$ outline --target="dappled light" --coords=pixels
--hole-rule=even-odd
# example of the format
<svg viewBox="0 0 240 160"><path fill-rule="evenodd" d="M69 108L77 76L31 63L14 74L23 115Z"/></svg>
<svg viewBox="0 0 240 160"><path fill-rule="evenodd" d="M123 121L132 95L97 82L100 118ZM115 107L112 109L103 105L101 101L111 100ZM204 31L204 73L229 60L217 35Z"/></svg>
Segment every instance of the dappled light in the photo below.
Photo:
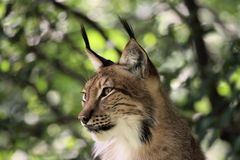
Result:
<svg viewBox="0 0 240 160"><path fill-rule="evenodd" d="M240 29L240 3L236 0L164 0L157 1L131 0L112 1L94 0L20 0L16 1L4 0L0 2L0 160L40 160L44 159L63 160L77 159L84 160L92 159L92 151L93 141L78 119L78 114L82 108L81 104L82 90L84 84L94 73L93 67L85 54L83 41L80 31L80 25L84 23L92 49L102 56L114 62L118 62L119 57L128 39L119 21L118 16L124 17L133 26L137 40L144 48L157 69L165 88L177 109L188 121L197 140L200 144L208 160L240 160Z"/></svg>

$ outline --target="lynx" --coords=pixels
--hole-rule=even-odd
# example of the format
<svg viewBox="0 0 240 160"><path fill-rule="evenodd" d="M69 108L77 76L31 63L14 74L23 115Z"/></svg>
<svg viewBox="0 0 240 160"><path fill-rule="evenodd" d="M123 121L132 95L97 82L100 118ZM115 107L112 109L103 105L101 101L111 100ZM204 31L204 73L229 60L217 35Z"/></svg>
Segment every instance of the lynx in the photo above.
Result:
<svg viewBox="0 0 240 160"><path fill-rule="evenodd" d="M85 84L83 91L82 103L83 109L79 114L79 118L82 124L90 133L92 137L96 142L94 147L93 156L98 157L102 160L203 160L205 159L199 147L192 136L187 124L175 110L169 98L164 90L157 71L153 64L148 57L146 52L139 44L136 39L132 28L125 20L121 19L122 23L130 38L121 55L119 62L115 63L100 56L93 51L90 47L89 41L85 30L82 25L81 29L86 48L86 53L96 70L96 74Z"/></svg>

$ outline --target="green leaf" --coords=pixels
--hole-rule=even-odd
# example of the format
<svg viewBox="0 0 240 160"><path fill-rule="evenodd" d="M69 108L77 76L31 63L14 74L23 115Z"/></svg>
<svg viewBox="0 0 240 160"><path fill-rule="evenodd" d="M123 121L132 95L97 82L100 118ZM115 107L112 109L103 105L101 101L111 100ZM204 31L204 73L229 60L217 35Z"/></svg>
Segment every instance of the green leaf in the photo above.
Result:
<svg viewBox="0 0 240 160"><path fill-rule="evenodd" d="M174 26L174 35L176 39L179 43L186 43L189 38L190 34L189 27L188 29L187 25L183 24L178 25Z"/></svg>
<svg viewBox="0 0 240 160"><path fill-rule="evenodd" d="M155 35L153 33L149 32L150 33L146 33L144 36L143 40L144 44L148 47L152 47L153 46L157 43L157 39Z"/></svg>
<svg viewBox="0 0 240 160"><path fill-rule="evenodd" d="M237 68L232 74L230 77L230 82L234 82L237 89L240 89L240 68Z"/></svg>
<svg viewBox="0 0 240 160"><path fill-rule="evenodd" d="M125 48L124 47L126 44L128 40L126 35L125 35L123 31L121 31L118 29L113 29L115 30L110 30L109 33L109 38L110 36L112 41L117 47L121 48Z"/></svg>
<svg viewBox="0 0 240 160"><path fill-rule="evenodd" d="M43 78L38 78L36 81L36 86L39 91L43 93L44 92L47 90L48 86L48 85L47 81Z"/></svg>
<svg viewBox="0 0 240 160"><path fill-rule="evenodd" d="M108 59L114 62L117 62L119 58L118 53L116 53L116 51L112 49L107 49L104 53L103 51L104 58L105 56L107 60Z"/></svg>
<svg viewBox="0 0 240 160"><path fill-rule="evenodd" d="M229 84L225 81L220 81L217 87L217 91L221 96L228 97L231 95L231 89Z"/></svg>
<svg viewBox="0 0 240 160"><path fill-rule="evenodd" d="M210 113L212 109L210 102L208 97L203 97L201 100L197 101L194 105L194 109L198 112L202 113L206 115Z"/></svg>
<svg viewBox="0 0 240 160"><path fill-rule="evenodd" d="M10 68L10 64L9 61L5 60L3 60L0 64L1 71L6 72L8 72Z"/></svg>
<svg viewBox="0 0 240 160"><path fill-rule="evenodd" d="M105 47L105 42L103 38L97 31L93 30L89 30L87 31L88 33L89 41L92 49L97 52L97 50L99 50ZM102 53L97 53L100 54Z"/></svg>
<svg viewBox="0 0 240 160"><path fill-rule="evenodd" d="M2 18L4 14L6 9L5 5L1 2L0 5L0 20Z"/></svg>

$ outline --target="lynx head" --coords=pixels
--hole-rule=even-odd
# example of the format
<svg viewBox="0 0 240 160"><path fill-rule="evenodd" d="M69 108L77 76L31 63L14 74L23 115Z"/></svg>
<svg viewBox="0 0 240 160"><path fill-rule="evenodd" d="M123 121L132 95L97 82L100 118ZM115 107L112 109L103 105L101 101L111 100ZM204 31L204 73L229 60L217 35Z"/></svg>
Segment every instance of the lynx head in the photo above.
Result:
<svg viewBox="0 0 240 160"><path fill-rule="evenodd" d="M83 25L81 29L84 41L85 41L87 55L90 59L96 70L96 74L85 84L83 91L82 103L83 109L79 114L79 118L83 126L86 127L96 141L104 141L120 137L127 137L133 134L137 137L140 143L148 143L151 139L151 128L155 124L154 117L155 111L153 98L155 93L159 90L160 83L158 74L143 48L137 42L131 27L127 23L125 20L121 20L122 23L130 38L122 53L118 63L114 63L101 57L93 51L90 47L86 32Z"/></svg>

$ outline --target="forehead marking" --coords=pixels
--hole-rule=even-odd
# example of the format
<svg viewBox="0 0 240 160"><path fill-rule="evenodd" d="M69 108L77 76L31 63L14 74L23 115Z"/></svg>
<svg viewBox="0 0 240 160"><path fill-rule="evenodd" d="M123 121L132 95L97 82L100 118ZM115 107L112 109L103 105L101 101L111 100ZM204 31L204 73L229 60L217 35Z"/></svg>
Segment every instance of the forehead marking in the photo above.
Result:
<svg viewBox="0 0 240 160"><path fill-rule="evenodd" d="M88 91L92 89L91 88L95 85L93 85L98 78L98 76L95 76L93 79L92 84L91 82L89 89L88 87Z"/></svg>
<svg viewBox="0 0 240 160"><path fill-rule="evenodd" d="M104 77L104 75L99 74L101 75L96 75L96 76L92 78L92 81L89 85L88 89L88 95L90 92L89 91L92 90L93 87L96 86L97 86L98 90L97 95L97 97L99 97L101 93L101 90L98 89L102 87L101 86L105 84L108 80L108 78L104 79L104 81L99 81L101 82L97 83L100 78ZM104 83L101 83L102 82ZM98 84L95 84L96 83Z"/></svg>
<svg viewBox="0 0 240 160"><path fill-rule="evenodd" d="M109 82L109 77L106 77L104 80L104 82L103 80L101 85L105 85L108 80Z"/></svg>

